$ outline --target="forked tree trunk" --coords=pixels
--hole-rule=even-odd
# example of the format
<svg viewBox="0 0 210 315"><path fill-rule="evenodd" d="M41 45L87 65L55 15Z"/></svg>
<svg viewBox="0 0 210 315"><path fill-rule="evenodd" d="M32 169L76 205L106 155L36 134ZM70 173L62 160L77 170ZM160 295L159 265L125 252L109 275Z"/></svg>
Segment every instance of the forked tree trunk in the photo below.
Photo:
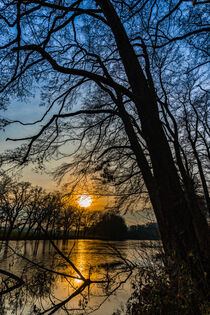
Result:
<svg viewBox="0 0 210 315"><path fill-rule="evenodd" d="M158 108L154 91L149 88L145 77L132 46L130 43L125 30L115 10L109 0L98 0L97 3L101 8L106 18L114 36L123 65L134 96L134 102L140 118L143 133L149 152L153 170L153 176L145 171L144 167L148 162L142 163L142 154L141 149L137 150L138 142L128 120L123 119L124 125L132 147L136 156L137 162L141 169L151 200L159 226L164 248L168 256L174 263L173 273L177 267L177 274L183 268L187 269L196 286L205 292L208 290L205 276L207 272L209 278L209 249L210 247L208 227L206 220L200 213L199 208L190 209L181 186L170 148L159 117ZM196 233L196 225L201 234ZM121 107L119 111L123 112ZM124 108L124 115L126 113Z"/></svg>

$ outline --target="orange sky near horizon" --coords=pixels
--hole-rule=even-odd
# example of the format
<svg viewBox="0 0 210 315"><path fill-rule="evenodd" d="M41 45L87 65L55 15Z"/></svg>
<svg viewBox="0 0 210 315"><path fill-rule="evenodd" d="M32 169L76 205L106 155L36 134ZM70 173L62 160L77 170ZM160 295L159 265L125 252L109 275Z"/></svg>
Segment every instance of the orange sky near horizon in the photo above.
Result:
<svg viewBox="0 0 210 315"><path fill-rule="evenodd" d="M81 197L81 196L85 195L91 198L91 202L90 206L87 207L88 210L97 211L97 210L101 211L106 210L107 207L110 207L114 205L114 201L113 197L105 196L99 194L89 193L82 191L83 192L72 193L66 194L66 200L68 200L69 204L70 205L78 207L79 206L78 202Z"/></svg>

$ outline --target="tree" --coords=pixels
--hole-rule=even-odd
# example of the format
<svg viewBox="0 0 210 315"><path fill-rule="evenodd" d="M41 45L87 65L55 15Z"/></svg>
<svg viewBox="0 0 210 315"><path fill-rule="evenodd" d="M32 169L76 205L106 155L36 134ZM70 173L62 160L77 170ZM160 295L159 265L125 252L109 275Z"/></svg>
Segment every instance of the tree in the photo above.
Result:
<svg viewBox="0 0 210 315"><path fill-rule="evenodd" d="M29 144L9 156L11 161L16 160L23 164L39 156L39 163L56 153L66 157L66 151L61 152L61 147L70 141L78 143L76 161L65 164L61 169L61 173L78 164L83 174L99 161L109 181L115 180L113 174L114 162L124 160L123 167L133 163L132 172L127 176L128 180L140 175L148 192L158 223L165 251L172 263L171 269L181 271L186 265L196 286L207 292L205 273L209 276L209 238L208 225L197 204L193 182L187 172L188 161L184 159L183 148L179 139L180 134L177 130L178 115L173 114L174 107L170 105L183 88L178 81L185 70L192 71L205 69L207 62L206 46L208 28L204 4L193 8L191 2L179 1L135 1L131 4L127 1L98 0L94 1L73 1L70 5L66 2L58 3L34 0L29 3L24 1L2 3L2 29L4 33L1 48L2 95L4 102L8 101L8 95L17 95L22 96L31 94L28 87L32 85L33 79L39 80L41 87L46 90L43 95L44 99L49 100L49 106L41 122L56 104L60 107L34 136L14 140L27 140ZM85 105L75 112L73 104L78 105L79 100ZM108 159L106 153L116 152L114 161ZM190 53L188 61L182 49ZM168 91L168 84L173 84L173 91ZM179 66L179 75L173 68ZM92 103L93 95L97 100ZM4 120L3 125L10 123Z"/></svg>
<svg viewBox="0 0 210 315"><path fill-rule="evenodd" d="M59 214L57 222L58 227L62 230L63 230L63 234L64 238L65 238L69 237L69 233L72 229L75 223L76 219L76 210L74 207L70 206L67 207L63 206Z"/></svg>
<svg viewBox="0 0 210 315"><path fill-rule="evenodd" d="M64 207L61 194L57 192L46 193L43 188L37 186L33 187L29 182L19 182L7 176L2 176L0 184L0 209L1 227L1 231L3 234L3 238L10 239L12 231L16 231L16 238L23 237L23 235L26 240L31 231L40 233L44 231L48 233L51 232L55 232L60 226L60 216L61 212ZM69 210L70 217L72 213Z"/></svg>
<svg viewBox="0 0 210 315"><path fill-rule="evenodd" d="M30 208L30 213L32 213L31 206L33 189L30 184L31 183L26 182L22 182L18 183L7 176L2 179L0 183L0 205L1 221L2 223L1 227L4 232L3 237L8 238L8 240L12 232L12 231L16 229L22 231L26 225L27 218L27 214Z"/></svg>
<svg viewBox="0 0 210 315"><path fill-rule="evenodd" d="M123 218L122 217L111 212L106 212L108 213L103 213L100 220L94 225L93 229L93 233L100 237L107 239L114 240L118 240L123 239L127 237L127 227Z"/></svg>

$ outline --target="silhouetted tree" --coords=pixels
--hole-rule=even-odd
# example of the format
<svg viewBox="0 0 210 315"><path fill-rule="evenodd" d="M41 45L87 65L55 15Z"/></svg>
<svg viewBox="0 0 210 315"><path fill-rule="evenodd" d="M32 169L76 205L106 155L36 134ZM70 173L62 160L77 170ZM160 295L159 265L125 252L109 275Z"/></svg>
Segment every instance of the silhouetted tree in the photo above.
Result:
<svg viewBox="0 0 210 315"><path fill-rule="evenodd" d="M93 233L98 237L99 237L112 240L116 240L125 239L127 236L127 227L123 218L122 217L111 212L107 212L107 213L102 214L101 218L98 223L97 222L93 228Z"/></svg>
<svg viewBox="0 0 210 315"><path fill-rule="evenodd" d="M193 7L191 2L179 1L136 1L132 2L104 0L64 2L60 3L40 1L2 3L1 15L3 36L1 46L2 99L5 105L9 95L28 96L34 79L39 81L44 90L43 99L49 102L48 109L39 122L43 120L56 103L59 108L33 136L15 140L27 140L28 144L9 156L10 161L17 161L21 164L36 160L38 155L40 164L55 153L66 158L66 154L59 149L70 141L78 144L75 150L76 162L65 163L60 172L64 173L72 167L75 174L79 168L83 174L100 163L109 181L114 181L113 172L118 164L119 170L123 159L123 169L130 165L133 171L124 180L141 176L149 195L157 219L164 248L169 258L172 274L182 272L183 266L187 266L196 287L208 292L205 280L209 278L209 235L207 223L198 206L193 186L186 172L186 167L180 146L179 135L176 130L179 113L175 116L169 106L183 87L180 74L184 80L186 71L202 70L207 63L206 45L207 41L207 21L206 4ZM109 152L116 152L114 160L110 158ZM171 136L167 133L172 123ZM81 107L75 112L75 104ZM3 121L3 127L11 122ZM186 57L188 50L190 56ZM170 84L174 89L169 89Z"/></svg>
<svg viewBox="0 0 210 315"><path fill-rule="evenodd" d="M36 210L35 204L37 201L37 196L36 192L29 182L18 182L6 176L5 175L0 183L0 202L1 224L1 228L4 232L4 237L9 238L13 230L23 231L27 224L29 219L33 215L33 211Z"/></svg>

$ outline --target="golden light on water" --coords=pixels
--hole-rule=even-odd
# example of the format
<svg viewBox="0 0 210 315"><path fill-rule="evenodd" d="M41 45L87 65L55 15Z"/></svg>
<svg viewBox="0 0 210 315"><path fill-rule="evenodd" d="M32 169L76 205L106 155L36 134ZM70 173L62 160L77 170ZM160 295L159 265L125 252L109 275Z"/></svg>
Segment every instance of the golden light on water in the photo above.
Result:
<svg viewBox="0 0 210 315"><path fill-rule="evenodd" d="M80 207L85 207L85 208L90 206L92 203L92 198L90 196L86 195L81 195L78 200L78 205L79 203Z"/></svg>

